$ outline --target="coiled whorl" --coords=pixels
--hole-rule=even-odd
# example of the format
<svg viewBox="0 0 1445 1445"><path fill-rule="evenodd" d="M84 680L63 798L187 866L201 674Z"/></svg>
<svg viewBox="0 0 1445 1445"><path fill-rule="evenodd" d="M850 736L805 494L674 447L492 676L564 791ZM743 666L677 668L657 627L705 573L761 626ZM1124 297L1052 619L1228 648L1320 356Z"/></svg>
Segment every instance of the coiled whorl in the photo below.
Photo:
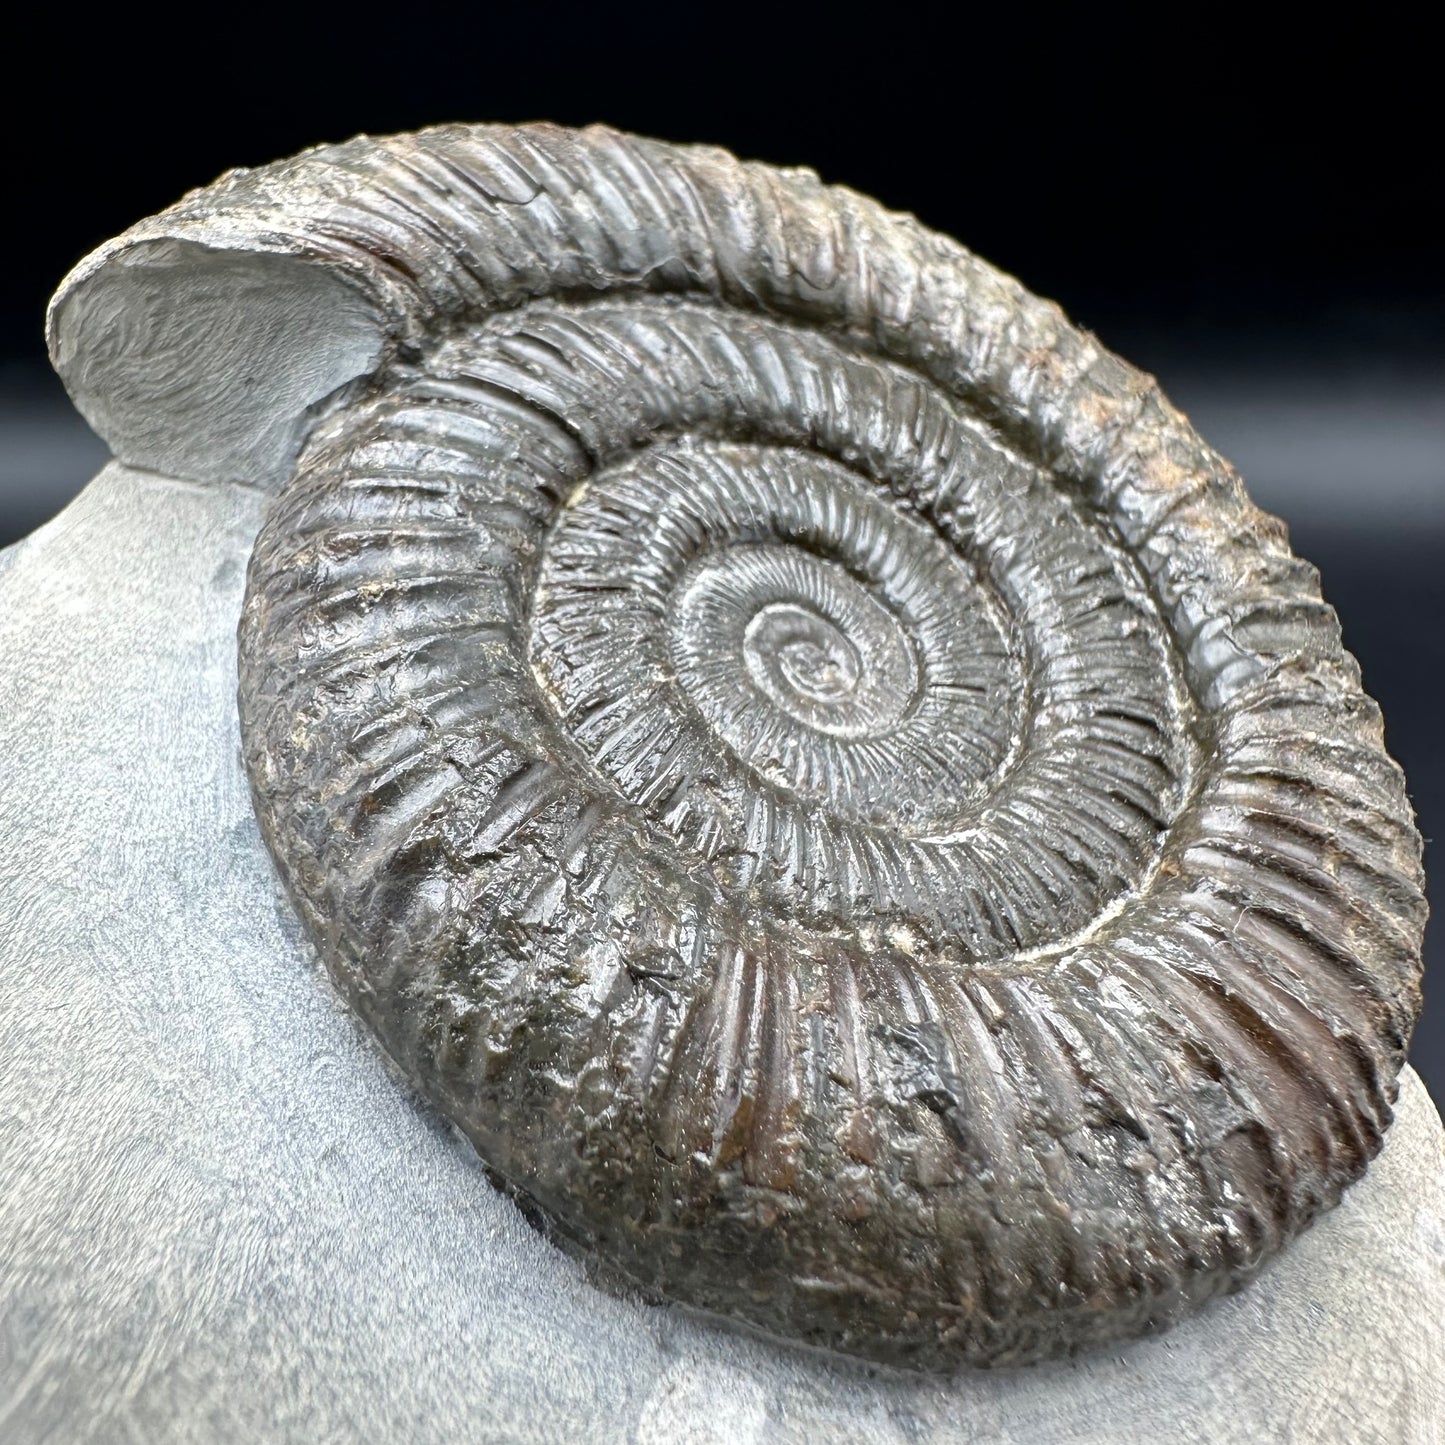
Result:
<svg viewBox="0 0 1445 1445"><path fill-rule="evenodd" d="M257 540L240 638L244 750L264 836L333 976L406 1074L569 1239L642 1288L806 1341L905 1363L1022 1361L1155 1328L1248 1277L1359 1175L1380 1144L1419 995L1420 849L1398 771L1314 576L1154 385L957 244L810 175L610 132L460 127L328 148L222 181L127 235L80 269L55 304L55 353L85 411L128 458L197 475L287 479ZM177 270L201 276L185 326L165 299ZM182 420L221 408L230 421L198 441Z"/></svg>

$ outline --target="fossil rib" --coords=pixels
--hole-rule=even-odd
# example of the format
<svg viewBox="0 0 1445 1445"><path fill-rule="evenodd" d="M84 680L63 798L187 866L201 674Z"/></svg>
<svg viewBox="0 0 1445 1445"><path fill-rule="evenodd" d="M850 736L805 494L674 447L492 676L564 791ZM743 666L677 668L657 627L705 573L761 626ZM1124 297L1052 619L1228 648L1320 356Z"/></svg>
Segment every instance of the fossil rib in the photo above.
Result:
<svg viewBox="0 0 1445 1445"><path fill-rule="evenodd" d="M1153 384L956 243L811 176L609 131L455 127L322 149L199 191L83 264L55 304L54 350L83 410L129 459L203 476L285 477L254 553L241 635L241 722L259 819L287 885L338 985L409 1077L570 1240L646 1290L832 1348L921 1365L1027 1360L1156 1328L1248 1277L1359 1175L1379 1146L1419 997L1420 851L1403 785L1314 574Z"/></svg>

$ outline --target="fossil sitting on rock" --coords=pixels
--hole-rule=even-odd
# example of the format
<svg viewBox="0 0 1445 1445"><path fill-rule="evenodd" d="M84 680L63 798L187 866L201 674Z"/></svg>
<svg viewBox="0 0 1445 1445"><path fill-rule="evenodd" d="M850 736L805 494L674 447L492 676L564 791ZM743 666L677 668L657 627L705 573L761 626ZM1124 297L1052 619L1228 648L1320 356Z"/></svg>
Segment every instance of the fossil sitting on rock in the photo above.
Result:
<svg viewBox="0 0 1445 1445"><path fill-rule="evenodd" d="M1027 1361L1158 1329L1248 1279L1359 1177L1382 1143L1420 996L1421 852L1402 781L1313 572L1154 384L957 244L811 175L597 129L458 127L336 146L223 179L105 246L68 278L51 312L54 359L82 411L129 463L179 475L279 485L251 559L239 644L242 739L259 822L288 890L336 984L410 1081L603 1277L835 1351L919 1366Z"/></svg>

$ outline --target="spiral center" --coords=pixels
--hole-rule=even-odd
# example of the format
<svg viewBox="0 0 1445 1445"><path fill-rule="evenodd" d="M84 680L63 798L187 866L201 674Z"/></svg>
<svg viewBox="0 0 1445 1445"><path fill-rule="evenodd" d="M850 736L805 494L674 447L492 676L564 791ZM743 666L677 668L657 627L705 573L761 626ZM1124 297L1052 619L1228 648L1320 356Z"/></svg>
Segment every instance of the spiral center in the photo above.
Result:
<svg viewBox="0 0 1445 1445"><path fill-rule="evenodd" d="M862 670L858 651L835 624L811 609L789 602L776 602L759 609L745 629L744 658L752 680L780 706L788 706L788 688L806 703L834 703L856 691Z"/></svg>
<svg viewBox="0 0 1445 1445"><path fill-rule="evenodd" d="M703 850L763 859L805 828L862 825L912 835L951 830L995 777L1017 732L1021 677L1001 613L971 565L923 520L905 515L869 480L830 460L789 449L689 441L651 449L591 477L551 534L533 598L531 651L535 673L575 739L630 797L647 802L673 831L696 836ZM785 825L773 810L804 810L814 822Z"/></svg>
<svg viewBox="0 0 1445 1445"><path fill-rule="evenodd" d="M916 649L903 622L839 564L784 545L751 544L727 549L699 566L683 593L678 624L701 642L725 646L730 628L743 623L736 644L746 677L768 704L805 728L842 738L876 735L896 725L912 705L919 679ZM710 708L716 726L718 709Z"/></svg>

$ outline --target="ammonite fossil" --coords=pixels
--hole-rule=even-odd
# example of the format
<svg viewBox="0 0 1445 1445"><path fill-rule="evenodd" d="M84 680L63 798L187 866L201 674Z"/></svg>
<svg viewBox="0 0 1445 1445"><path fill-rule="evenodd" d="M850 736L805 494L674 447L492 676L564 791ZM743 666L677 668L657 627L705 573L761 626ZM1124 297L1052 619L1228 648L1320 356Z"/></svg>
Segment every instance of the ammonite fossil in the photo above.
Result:
<svg viewBox="0 0 1445 1445"><path fill-rule="evenodd" d="M1357 1177L1379 1146L1418 1000L1421 856L1404 789L1315 575L1152 383L955 243L813 176L599 129L459 127L325 148L200 191L82 266L56 303L57 361L102 429L187 474L286 479L255 548L240 641L243 742L263 834L328 969L406 1076L606 1276L798 1340L907 1364L1022 1361L1157 1328L1247 1278ZM201 445L153 418L221 404L235 426Z"/></svg>

